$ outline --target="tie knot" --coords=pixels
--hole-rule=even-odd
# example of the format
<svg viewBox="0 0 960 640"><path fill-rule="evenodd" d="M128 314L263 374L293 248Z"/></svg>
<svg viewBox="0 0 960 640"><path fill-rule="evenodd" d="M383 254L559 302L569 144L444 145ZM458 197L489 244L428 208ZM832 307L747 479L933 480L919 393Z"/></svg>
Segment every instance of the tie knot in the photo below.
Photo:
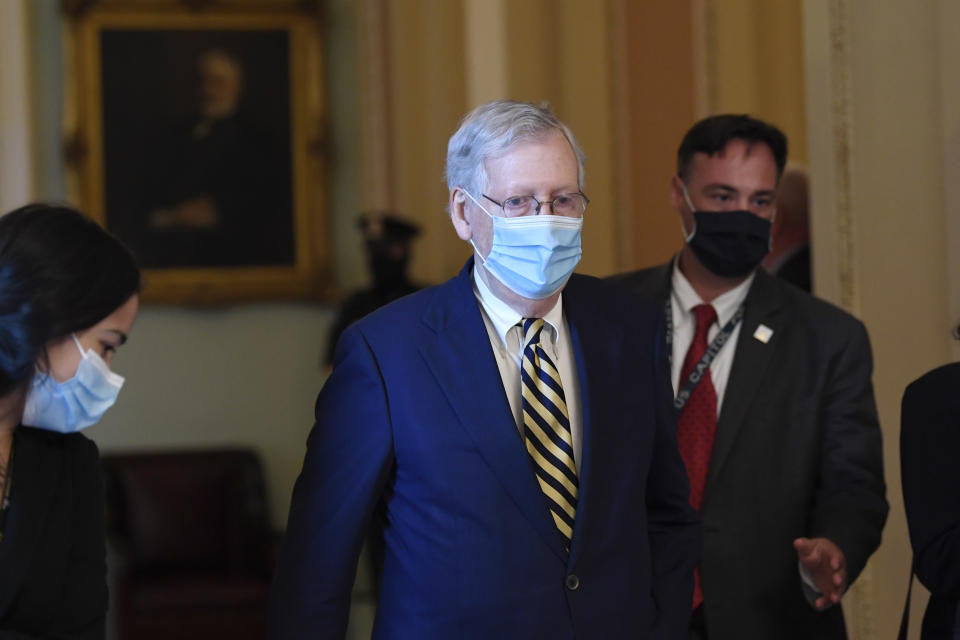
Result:
<svg viewBox="0 0 960 640"><path fill-rule="evenodd" d="M710 304L701 304L695 306L692 310L696 320L696 334L705 336L708 332L712 324L716 321L717 317L715 309Z"/></svg>
<svg viewBox="0 0 960 640"><path fill-rule="evenodd" d="M523 340L524 348L529 345L537 345L540 341L541 335L544 324L543 318L523 318L521 325L523 330L524 336Z"/></svg>

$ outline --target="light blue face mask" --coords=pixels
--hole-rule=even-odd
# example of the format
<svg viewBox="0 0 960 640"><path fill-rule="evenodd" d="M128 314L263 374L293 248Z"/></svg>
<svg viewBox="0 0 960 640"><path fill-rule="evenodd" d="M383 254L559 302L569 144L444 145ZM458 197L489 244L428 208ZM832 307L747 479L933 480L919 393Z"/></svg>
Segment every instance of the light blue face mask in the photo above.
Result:
<svg viewBox="0 0 960 640"><path fill-rule="evenodd" d="M105 361L92 348L84 352L75 334L73 339L83 358L79 364L76 374L67 381L60 383L47 374L39 372L34 376L27 394L22 422L25 425L62 433L76 432L96 423L115 402L124 381L123 377L111 371Z"/></svg>
<svg viewBox="0 0 960 640"><path fill-rule="evenodd" d="M552 215L535 215L510 218L491 215L469 192L463 191L477 206L493 220L493 236L491 249L486 258L481 257L485 269L506 287L524 298L533 299L548 298L562 288L574 270L582 255L581 234L583 219ZM477 249L471 238L470 243Z"/></svg>

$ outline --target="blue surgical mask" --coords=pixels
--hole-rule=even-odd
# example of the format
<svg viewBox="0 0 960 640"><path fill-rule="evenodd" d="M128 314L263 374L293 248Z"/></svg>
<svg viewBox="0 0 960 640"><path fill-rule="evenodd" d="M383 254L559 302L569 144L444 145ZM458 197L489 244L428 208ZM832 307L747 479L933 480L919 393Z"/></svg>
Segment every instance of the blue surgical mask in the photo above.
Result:
<svg viewBox="0 0 960 640"><path fill-rule="evenodd" d="M563 287L578 263L582 254L581 245L581 234L583 219L552 215L535 215L510 218L491 215L469 192L463 191L493 220L493 236L491 249L486 258L481 257L485 269L506 287L520 296L530 299L547 299ZM470 243L477 249L471 238Z"/></svg>
<svg viewBox="0 0 960 640"><path fill-rule="evenodd" d="M115 402L124 381L123 377L111 371L105 361L92 348L84 352L75 334L73 339L82 357L75 375L65 382L57 382L48 374L39 372L34 376L27 394L22 422L25 425L62 433L76 432L96 423Z"/></svg>

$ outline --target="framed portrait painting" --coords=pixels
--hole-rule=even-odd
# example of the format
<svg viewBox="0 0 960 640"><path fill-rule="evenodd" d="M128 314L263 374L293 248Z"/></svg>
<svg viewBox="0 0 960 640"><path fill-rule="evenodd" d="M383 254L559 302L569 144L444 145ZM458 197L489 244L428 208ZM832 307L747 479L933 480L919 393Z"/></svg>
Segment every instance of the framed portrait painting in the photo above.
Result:
<svg viewBox="0 0 960 640"><path fill-rule="evenodd" d="M72 96L77 108L71 154L82 208L132 249L145 271L145 301L198 304L281 297L322 297L329 281L323 206L321 51L317 16L299 9L223 7L193 8L179 3L155 4L104 2L91 4L71 17L75 70Z"/></svg>

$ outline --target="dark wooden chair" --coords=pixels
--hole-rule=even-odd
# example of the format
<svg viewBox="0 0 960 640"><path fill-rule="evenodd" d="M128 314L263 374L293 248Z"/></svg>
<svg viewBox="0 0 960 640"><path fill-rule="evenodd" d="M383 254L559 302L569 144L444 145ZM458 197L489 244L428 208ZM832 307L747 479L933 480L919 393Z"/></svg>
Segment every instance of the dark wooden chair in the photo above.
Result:
<svg viewBox="0 0 960 640"><path fill-rule="evenodd" d="M119 640L243 638L265 638L268 594L276 538L269 524L262 467L255 452L245 449L215 449L103 455L102 459L107 497L108 534L117 554L115 597L117 633Z"/></svg>

